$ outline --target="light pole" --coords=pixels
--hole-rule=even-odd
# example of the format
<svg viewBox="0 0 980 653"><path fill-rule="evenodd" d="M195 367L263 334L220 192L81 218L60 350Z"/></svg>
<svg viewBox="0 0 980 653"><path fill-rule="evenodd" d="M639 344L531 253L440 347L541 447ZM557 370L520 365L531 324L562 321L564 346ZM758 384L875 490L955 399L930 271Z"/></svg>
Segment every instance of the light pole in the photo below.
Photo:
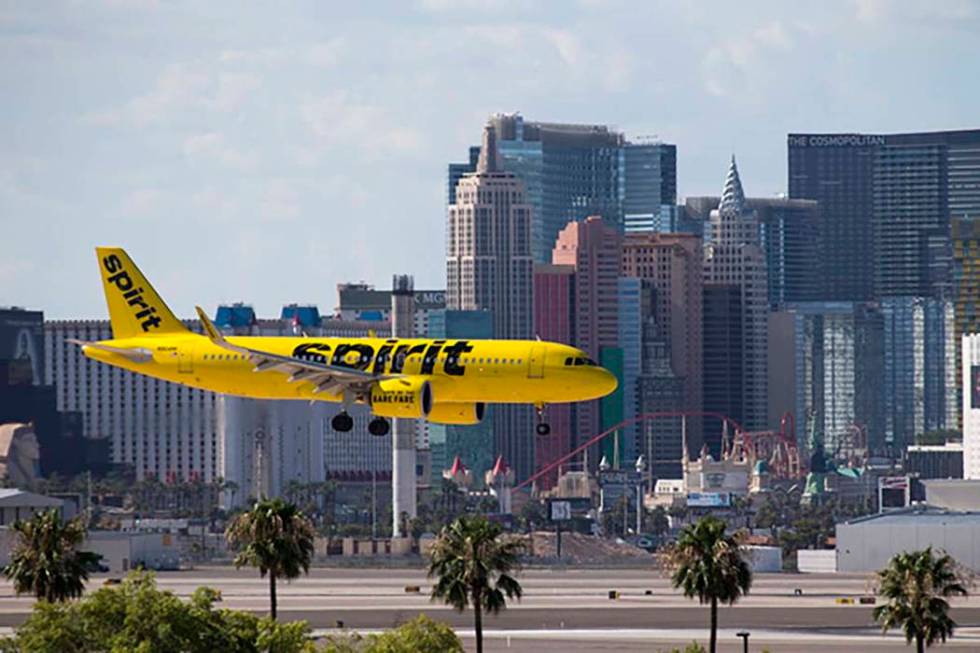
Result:
<svg viewBox="0 0 980 653"><path fill-rule="evenodd" d="M751 632L745 631L740 631L736 633L736 636L742 638L743 642L743 653L748 653L749 648L748 647L748 640Z"/></svg>
<svg viewBox="0 0 980 653"><path fill-rule="evenodd" d="M642 508L643 498L642 494L643 474L646 468L646 462L644 456L640 455L637 459L635 465L635 469L638 475L636 489L637 494L636 513L636 534L638 538L641 533L642 523Z"/></svg>

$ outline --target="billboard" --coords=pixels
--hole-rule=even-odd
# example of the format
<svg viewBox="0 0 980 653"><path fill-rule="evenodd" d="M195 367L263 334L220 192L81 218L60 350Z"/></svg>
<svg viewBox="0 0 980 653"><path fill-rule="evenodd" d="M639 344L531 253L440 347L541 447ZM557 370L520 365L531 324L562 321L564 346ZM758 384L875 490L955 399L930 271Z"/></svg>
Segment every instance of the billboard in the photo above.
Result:
<svg viewBox="0 0 980 653"><path fill-rule="evenodd" d="M707 507L711 508L718 507L729 507L731 504L731 494L727 492L706 492L702 493L694 492L687 493L687 503L688 507Z"/></svg>
<svg viewBox="0 0 980 653"><path fill-rule="evenodd" d="M39 311L31 311L16 309L2 309L0 313L0 360L9 361L22 361L29 364L34 384L43 384L44 353L43 342L43 313Z"/></svg>

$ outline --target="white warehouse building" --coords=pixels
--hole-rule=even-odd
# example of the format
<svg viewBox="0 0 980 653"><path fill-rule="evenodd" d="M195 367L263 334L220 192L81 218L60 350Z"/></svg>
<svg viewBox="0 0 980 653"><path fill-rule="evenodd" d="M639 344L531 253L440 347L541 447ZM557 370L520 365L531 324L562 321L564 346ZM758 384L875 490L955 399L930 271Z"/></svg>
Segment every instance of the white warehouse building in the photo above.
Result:
<svg viewBox="0 0 980 653"><path fill-rule="evenodd" d="M950 511L924 506L911 507L856 519L836 526L837 572L873 572L884 568L892 556L902 552L920 550L930 546L935 550L944 550L961 564L973 570L980 570L980 513Z"/></svg>

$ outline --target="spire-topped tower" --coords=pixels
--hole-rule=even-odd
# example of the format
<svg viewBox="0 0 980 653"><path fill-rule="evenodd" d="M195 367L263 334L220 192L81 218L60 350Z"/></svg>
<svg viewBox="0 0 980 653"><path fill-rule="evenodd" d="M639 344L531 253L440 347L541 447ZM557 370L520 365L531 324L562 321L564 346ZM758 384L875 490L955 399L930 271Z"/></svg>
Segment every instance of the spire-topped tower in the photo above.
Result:
<svg viewBox="0 0 980 653"><path fill-rule="evenodd" d="M719 390L709 395L706 385L704 401L705 410L726 415L736 420L751 431L766 429L768 422L768 285L766 261L758 217L745 197L734 154L730 161L718 209L710 212L704 262L704 301L718 318L711 320L713 341L728 342L727 338L737 338L742 342L739 350L710 346L706 330L703 357L705 378L716 378L712 385ZM705 440L711 443L710 452L721 460L729 450L727 431L721 434L705 432Z"/></svg>
<svg viewBox="0 0 980 653"><path fill-rule="evenodd" d="M745 207L745 197L734 154L733 154L730 162L719 205L719 212L725 215L740 215L743 211Z"/></svg>
<svg viewBox="0 0 980 653"><path fill-rule="evenodd" d="M495 127L490 124L486 124L483 131L482 142L476 170L477 174L485 174L499 171L498 164L498 156Z"/></svg>

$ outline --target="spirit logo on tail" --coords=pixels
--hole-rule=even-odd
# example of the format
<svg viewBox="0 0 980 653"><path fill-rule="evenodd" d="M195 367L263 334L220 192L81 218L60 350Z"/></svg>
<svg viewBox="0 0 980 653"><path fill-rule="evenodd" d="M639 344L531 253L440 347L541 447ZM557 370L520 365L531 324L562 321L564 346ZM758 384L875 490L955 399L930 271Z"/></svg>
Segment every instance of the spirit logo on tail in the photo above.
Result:
<svg viewBox="0 0 980 653"><path fill-rule="evenodd" d="M162 320L156 315L157 309L146 302L141 294L145 292L142 287L134 288L134 284L129 274L124 268L122 263L116 255L111 255L102 259L102 264L109 275L106 279L118 289L129 306L134 307L135 316L139 321L144 332L149 332L153 329L158 329Z"/></svg>

